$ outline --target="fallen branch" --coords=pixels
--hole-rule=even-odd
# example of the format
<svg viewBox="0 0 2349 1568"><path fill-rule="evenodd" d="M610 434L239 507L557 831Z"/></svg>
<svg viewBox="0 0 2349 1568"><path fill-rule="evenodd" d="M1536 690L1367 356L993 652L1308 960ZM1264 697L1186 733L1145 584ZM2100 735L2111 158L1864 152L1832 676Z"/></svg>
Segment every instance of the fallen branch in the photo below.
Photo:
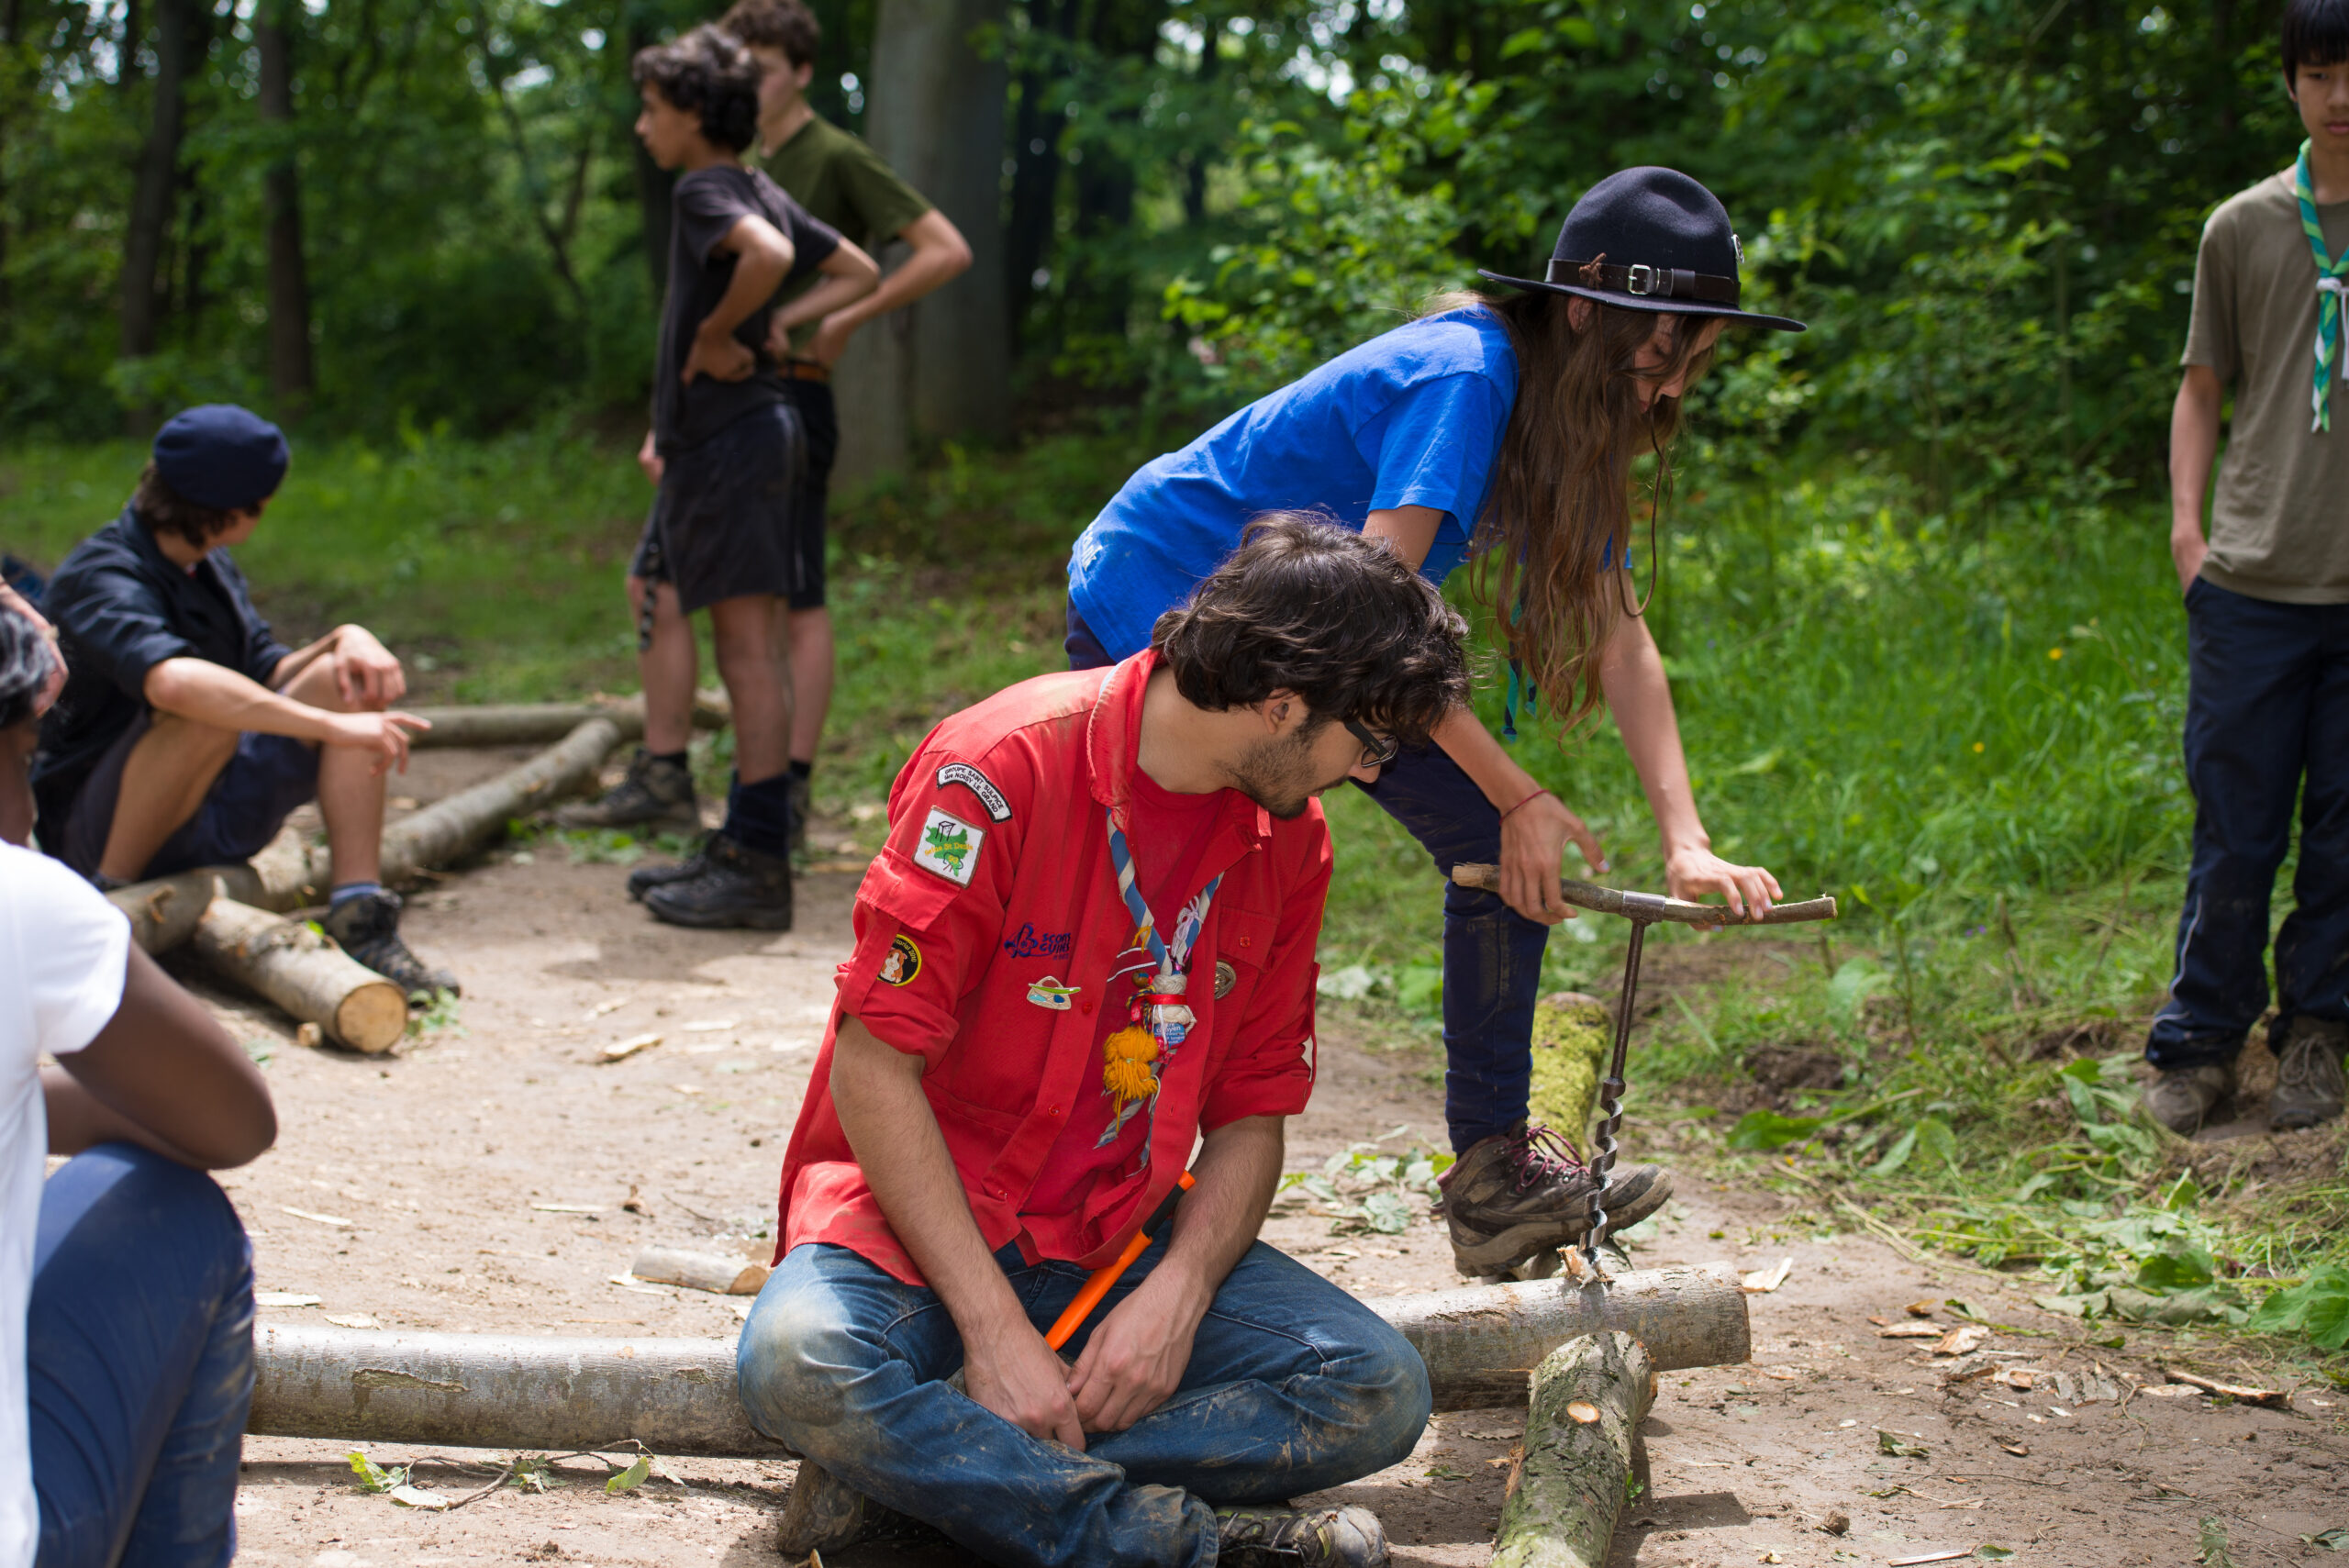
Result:
<svg viewBox="0 0 2349 1568"><path fill-rule="evenodd" d="M645 1282L677 1285L721 1295L756 1296L771 1273L770 1266L736 1257L725 1257L678 1249L650 1247L640 1250L630 1265L629 1275Z"/></svg>
<svg viewBox="0 0 2349 1568"><path fill-rule="evenodd" d="M1504 1507L1492 1568L1599 1568L1608 1559L1613 1531L1634 1481L1644 1467L1638 1431L1653 1402L1656 1376L1645 1350L1628 1334L1614 1332L1575 1338L1551 1353L1532 1375L1523 1451Z"/></svg>
<svg viewBox="0 0 2349 1568"><path fill-rule="evenodd" d="M554 743L592 718L607 717L615 722L624 741L640 740L645 729L641 697L597 699L581 703L429 706L409 710L430 722L432 728L414 736L411 744L415 749L451 749ZM725 728L730 721L730 708L721 693L697 692L692 718L696 728L712 730Z"/></svg>
<svg viewBox="0 0 2349 1568"><path fill-rule="evenodd" d="M2288 1410L2290 1407L2289 1396L2286 1391L2230 1384L2164 1366L2161 1370L2169 1383L2192 1387L2211 1395L2232 1398L2239 1402Z"/></svg>
<svg viewBox="0 0 2349 1568"><path fill-rule="evenodd" d="M384 1051L398 1041L407 1024L406 999L397 985L357 962L307 924L295 922L223 896L214 898L194 933L194 949L208 966L247 990L262 995L300 1022L314 1023L336 1041L370 1054Z"/></svg>

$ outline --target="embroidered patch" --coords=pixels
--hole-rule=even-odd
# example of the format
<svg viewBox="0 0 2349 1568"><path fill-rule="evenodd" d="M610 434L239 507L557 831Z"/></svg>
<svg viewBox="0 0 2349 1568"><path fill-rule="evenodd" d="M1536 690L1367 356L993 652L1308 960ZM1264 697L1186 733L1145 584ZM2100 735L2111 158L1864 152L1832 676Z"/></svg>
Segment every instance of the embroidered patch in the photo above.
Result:
<svg viewBox="0 0 2349 1568"><path fill-rule="evenodd" d="M1067 1011L1072 1008L1075 995L1081 987L1063 984L1056 976L1047 976L1030 984L1027 995L1028 1002L1049 1010Z"/></svg>
<svg viewBox="0 0 2349 1568"><path fill-rule="evenodd" d="M1072 934L1067 932L1038 932L1032 923L1027 923L1013 936L1006 939L1002 945L1007 953L1017 959L1042 957L1052 958L1071 956L1072 951Z"/></svg>
<svg viewBox="0 0 2349 1568"><path fill-rule="evenodd" d="M1000 823L1009 819L1012 812L1002 793L976 768L967 763L955 762L941 766L936 776L936 784L941 788L950 784L962 784L982 802L993 822Z"/></svg>
<svg viewBox="0 0 2349 1568"><path fill-rule="evenodd" d="M1229 962L1219 960L1216 962L1213 992L1214 997L1219 1000L1227 996L1236 984L1237 975L1235 968Z"/></svg>
<svg viewBox="0 0 2349 1568"><path fill-rule="evenodd" d="M903 986L913 981L920 972L922 961L918 945L907 935L901 932L895 938L880 969L879 979L894 986Z"/></svg>
<svg viewBox="0 0 2349 1568"><path fill-rule="evenodd" d="M928 813L921 839L913 851L914 863L960 886L969 886L974 873L977 857L986 832L935 806Z"/></svg>

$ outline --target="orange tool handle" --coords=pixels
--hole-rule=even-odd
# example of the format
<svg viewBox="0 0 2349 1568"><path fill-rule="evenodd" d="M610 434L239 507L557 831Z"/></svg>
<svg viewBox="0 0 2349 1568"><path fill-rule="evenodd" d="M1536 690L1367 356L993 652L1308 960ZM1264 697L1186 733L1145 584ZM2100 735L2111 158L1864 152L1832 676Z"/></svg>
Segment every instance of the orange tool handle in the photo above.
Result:
<svg viewBox="0 0 2349 1568"><path fill-rule="evenodd" d="M1084 1286L1044 1337L1049 1348L1059 1351L1090 1315L1112 1285L1152 1242L1155 1234L1170 1223L1182 1194L1196 1185L1193 1176L1186 1171L1142 1228L1133 1236L1114 1262L1093 1272Z"/></svg>

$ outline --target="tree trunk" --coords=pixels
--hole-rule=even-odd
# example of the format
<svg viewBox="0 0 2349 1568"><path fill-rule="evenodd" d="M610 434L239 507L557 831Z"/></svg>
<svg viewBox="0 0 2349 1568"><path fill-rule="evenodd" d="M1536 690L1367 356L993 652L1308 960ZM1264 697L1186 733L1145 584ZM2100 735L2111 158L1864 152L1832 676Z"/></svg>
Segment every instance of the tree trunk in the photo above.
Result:
<svg viewBox="0 0 2349 1568"><path fill-rule="evenodd" d="M867 126L874 149L953 221L971 245L974 260L969 272L903 313L910 319L904 384L916 433L932 439L1001 436L1008 432L1009 339L1005 311L1004 239L1001 213L1008 67L1003 58L982 59L972 43L975 30L1003 23L1008 0L879 0Z"/></svg>
<svg viewBox="0 0 2349 1568"><path fill-rule="evenodd" d="M282 410L298 417L315 385L300 203L299 172L292 141L293 97L292 29L299 14L288 0L276 0L265 7L255 29L259 53L258 109L263 124L277 129L282 155L270 164L264 176L267 236L267 286L272 391Z"/></svg>
<svg viewBox="0 0 2349 1568"><path fill-rule="evenodd" d="M1036 274L1046 267L1050 257L1062 163L1059 143L1066 118L1059 112L1048 112L1044 103L1058 71L1039 66L1022 73L1012 153L1014 167L1005 241L1008 329L1015 345L1021 339L1031 296L1037 292ZM1064 42L1074 37L1078 0L1057 0L1057 5L1030 4L1031 27Z"/></svg>
<svg viewBox="0 0 2349 1568"><path fill-rule="evenodd" d="M306 923L296 923L222 896L212 900L194 932L194 950L207 965L247 990L265 997L297 1020L316 1024L334 1040L366 1053L382 1053L398 1041L407 1024L406 999L396 984L360 964Z"/></svg>
<svg viewBox="0 0 2349 1568"><path fill-rule="evenodd" d="M172 214L184 122L184 92L194 20L194 0L155 0L156 67L149 129L139 161L127 223L120 287L120 355L128 361L150 357L158 347L161 311L161 261ZM139 39L133 35L125 39L123 72L128 76ZM152 422L150 410L132 409L129 417L135 430Z"/></svg>
<svg viewBox="0 0 2349 1568"><path fill-rule="evenodd" d="M1645 1349L1626 1333L1614 1332L1576 1338L1550 1354L1533 1374L1521 1456L1505 1503L1492 1568L1602 1568L1631 1483L1645 1467L1638 1430L1653 1401L1655 1373Z"/></svg>

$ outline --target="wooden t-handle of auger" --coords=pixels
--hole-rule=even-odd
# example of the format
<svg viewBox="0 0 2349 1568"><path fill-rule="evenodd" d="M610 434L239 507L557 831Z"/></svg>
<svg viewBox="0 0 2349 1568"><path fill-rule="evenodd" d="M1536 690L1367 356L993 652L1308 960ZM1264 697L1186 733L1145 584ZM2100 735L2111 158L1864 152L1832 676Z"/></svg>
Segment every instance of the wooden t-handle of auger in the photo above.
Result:
<svg viewBox="0 0 2349 1568"><path fill-rule="evenodd" d="M1566 902L1598 912L1623 916L1643 923L1670 921L1698 926L1790 923L1837 918L1837 902L1831 895L1802 901L1776 904L1759 917L1739 917L1724 906L1689 902L1645 893L1627 892L1570 878L1561 878L1561 893ZM1498 867L1483 863L1463 863L1454 865L1450 879L1463 887L1497 893L1499 889Z"/></svg>
<svg viewBox="0 0 2349 1568"><path fill-rule="evenodd" d="M1121 1275L1171 1222L1183 1194L1197 1184L1187 1171L1112 1262L1096 1270L1045 1336L1046 1344L1056 1351L1062 1349Z"/></svg>

